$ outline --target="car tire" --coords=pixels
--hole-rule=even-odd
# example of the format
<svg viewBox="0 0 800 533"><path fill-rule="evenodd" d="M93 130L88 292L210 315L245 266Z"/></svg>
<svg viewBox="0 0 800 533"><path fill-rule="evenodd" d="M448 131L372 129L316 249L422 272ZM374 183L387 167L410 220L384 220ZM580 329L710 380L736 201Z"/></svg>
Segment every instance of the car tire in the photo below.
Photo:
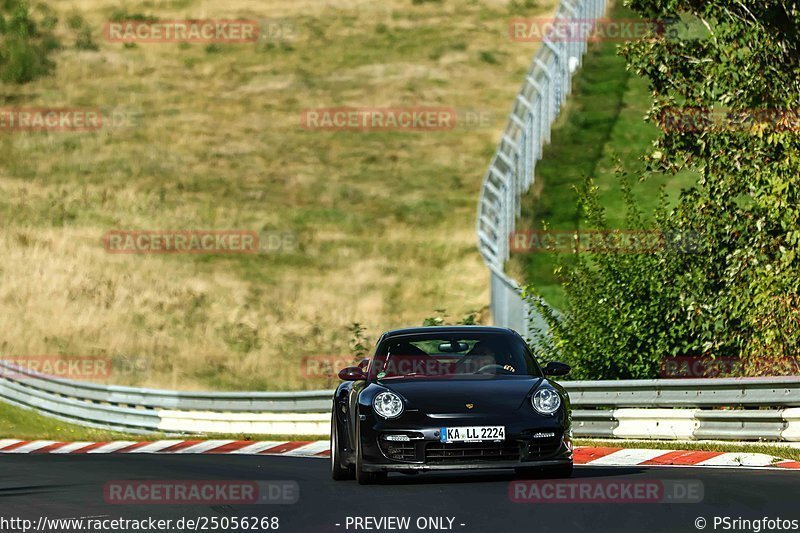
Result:
<svg viewBox="0 0 800 533"><path fill-rule="evenodd" d="M361 444L360 429L356 437L356 454L355 477L359 485L367 485L376 483L387 480L387 472L368 472L364 471Z"/></svg>
<svg viewBox="0 0 800 533"><path fill-rule="evenodd" d="M341 450L338 435L338 425L336 421L335 411L332 415L331 426L331 476L334 481L351 480L355 477L354 474L353 468L348 466L342 467L341 462Z"/></svg>

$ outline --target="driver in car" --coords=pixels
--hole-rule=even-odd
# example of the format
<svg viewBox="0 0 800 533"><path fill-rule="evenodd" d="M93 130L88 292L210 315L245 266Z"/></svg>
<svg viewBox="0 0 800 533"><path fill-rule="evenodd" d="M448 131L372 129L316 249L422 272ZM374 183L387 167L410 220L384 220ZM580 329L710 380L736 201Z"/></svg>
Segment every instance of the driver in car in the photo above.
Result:
<svg viewBox="0 0 800 533"><path fill-rule="evenodd" d="M505 370L514 373L516 370L511 354L505 353L501 350L497 350L485 341L479 341L473 347L471 351L466 354L461 362L464 366L463 369L472 369L473 372L489 365L496 365L501 367Z"/></svg>

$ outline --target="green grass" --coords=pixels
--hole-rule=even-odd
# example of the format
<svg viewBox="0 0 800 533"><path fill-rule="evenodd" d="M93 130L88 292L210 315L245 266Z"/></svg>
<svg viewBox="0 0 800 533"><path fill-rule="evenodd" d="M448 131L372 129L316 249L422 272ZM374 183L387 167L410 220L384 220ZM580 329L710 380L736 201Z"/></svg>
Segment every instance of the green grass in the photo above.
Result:
<svg viewBox="0 0 800 533"><path fill-rule="evenodd" d="M94 441L99 442L113 440L131 440L131 435L123 433L110 431L93 429L71 424L55 419L43 416L33 411L19 408L0 402L0 438L13 438L25 440L83 441Z"/></svg>
<svg viewBox="0 0 800 533"><path fill-rule="evenodd" d="M635 179L645 168L641 159L659 133L656 126L645 122L644 117L651 103L647 81L626 70L626 61L617 54L618 42L592 43L582 65L573 82L573 91L551 134L551 143L544 148L542 160L537 164L533 192L524 198L519 230L547 228L561 230L591 229L582 219L578 206L576 188L581 187L587 177L593 177L599 189L600 204L605 208L610 228L625 229L625 212L616 172L618 165L633 177L633 194L645 215L651 215L658 202L659 188L664 186L669 199L674 203L681 189L694 184L695 176L686 173L676 176L651 176L642 182ZM515 254L509 268L535 287L552 306L563 308L565 302L563 290L554 272L558 259L553 253ZM616 7L609 16L616 18L633 18L630 11Z"/></svg>
<svg viewBox="0 0 800 533"><path fill-rule="evenodd" d="M86 427L61 421L50 417L44 416L31 410L23 409L0 402L0 439L43 440L50 440L62 442L75 442L79 441L102 442L118 440L151 441L177 438L157 433L143 435L96 429ZM229 434L187 434L178 438L189 440L222 439L257 441L310 441L321 440L320 435L273 435Z"/></svg>

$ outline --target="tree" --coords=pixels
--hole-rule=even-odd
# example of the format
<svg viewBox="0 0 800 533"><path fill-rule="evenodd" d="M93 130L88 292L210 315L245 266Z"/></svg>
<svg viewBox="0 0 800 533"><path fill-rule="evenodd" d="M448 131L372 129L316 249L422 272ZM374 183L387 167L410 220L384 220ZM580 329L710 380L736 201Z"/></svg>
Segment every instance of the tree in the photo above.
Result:
<svg viewBox="0 0 800 533"><path fill-rule="evenodd" d="M657 229L669 234L700 236L696 253L664 254L632 258L593 258L564 274L569 306L564 316L548 318L553 334L543 350L565 354L595 374L586 377L654 377L656 358L680 353L742 356L751 374L780 373L787 367L763 363L797 356L798 317L800 206L800 6L779 1L663 0L633 0L629 6L646 19L697 22L705 28L705 37L688 39L667 31L651 38L628 43L620 49L630 68L649 80L654 101L648 117L664 130L646 157L649 172L675 173L688 168L700 176L696 186L683 192L676 207L658 217ZM606 309L594 302L604 300L613 303ZM583 195L591 202L590 190Z"/></svg>

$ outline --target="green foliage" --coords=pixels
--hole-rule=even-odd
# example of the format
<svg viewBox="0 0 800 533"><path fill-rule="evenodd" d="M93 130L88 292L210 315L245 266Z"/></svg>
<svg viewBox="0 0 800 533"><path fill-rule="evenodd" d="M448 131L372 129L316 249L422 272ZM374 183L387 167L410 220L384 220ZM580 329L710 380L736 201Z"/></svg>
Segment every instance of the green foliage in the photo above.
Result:
<svg viewBox="0 0 800 533"><path fill-rule="evenodd" d="M800 375L800 366L797 356L800 352L800 297L794 294L772 297L759 303L753 317L753 327L760 333L751 337L744 349L745 359L745 373L749 375Z"/></svg>
<svg viewBox="0 0 800 533"><path fill-rule="evenodd" d="M79 30L85 26L85 20L80 13L71 13L67 18L67 25L70 29L75 30Z"/></svg>
<svg viewBox="0 0 800 533"><path fill-rule="evenodd" d="M533 287L527 287L523 293L541 313L550 327L549 335L536 334L534 349L541 360L561 360L573 366L574 370L570 377L577 379L614 379L656 377L662 357L669 355L699 353L699 348L686 340L692 339L691 324L687 317L676 312L680 299L671 280L680 274L680 266L695 249L687 245L687 236L668 228L665 221L666 201L664 195L654 217L664 225L658 231L647 228L643 214L638 210L626 175L621 169L618 175L626 212L627 231L636 232L653 231L662 233L662 245L643 252L622 249L562 256L556 271L561 276L567 298L567 305L562 315L547 305ZM580 207L589 225L595 230L610 231L606 215L598 200L598 189L590 179L579 192Z"/></svg>
<svg viewBox="0 0 800 533"><path fill-rule="evenodd" d="M633 70L648 77L655 96L651 117L657 121L670 106L693 109L739 112L751 117L759 111L769 110L769 117L745 122L732 118L724 128L693 128L688 131L667 130L648 160L651 171L672 173L689 165L700 173L699 185L686 195L670 218L676 223L704 233L711 242L704 260L688 264L685 275L693 281L684 287L685 308L696 310L704 332L714 331L716 336L705 339L708 344L735 352L750 363L782 354L797 356L797 300L800 281L798 259L798 229L800 225L800 132L796 112L800 99L800 6L775 0L732 3L719 1L669 2L672 13L688 13L708 27L709 37L704 39L642 41L630 44L622 51ZM632 6L645 17L669 14L661 2L636 0ZM793 116L794 124L785 123Z"/></svg>
<svg viewBox="0 0 800 533"><path fill-rule="evenodd" d="M473 310L463 317L457 324L464 325L477 325L478 323L477 319L479 314Z"/></svg>
<svg viewBox="0 0 800 533"><path fill-rule="evenodd" d="M249 353L261 347L261 340L259 336L257 327L255 325L242 321L231 323L225 323L219 328L221 336L228 347L235 352L245 354Z"/></svg>
<svg viewBox="0 0 800 533"><path fill-rule="evenodd" d="M542 308L554 334L540 348L550 356L560 355L576 366L575 377L608 378L654 378L660 356L701 354L741 356L750 374L784 373L786 366L774 363L798 356L798 315L800 210L800 142L796 111L800 98L800 7L777 1L732 3L719 0L633 0L630 7L646 19L694 17L709 31L706 38L683 39L665 36L626 43L621 52L632 70L648 79L654 100L648 117L664 130L646 157L647 176L692 171L700 177L695 186L683 191L675 209L660 208L655 226L666 234L700 236L695 253L615 254L580 256L575 266L562 273L569 305L562 316ZM587 218L602 228L602 213L592 199L597 195L589 188L582 194ZM748 120L725 115L724 127L687 117L719 116L721 111L743 114ZM671 127L667 119L676 112L683 118L682 127ZM766 118L754 115L758 111L770 110ZM529 297L543 305L533 290ZM627 221L635 227L636 215Z"/></svg>
<svg viewBox="0 0 800 533"><path fill-rule="evenodd" d="M100 48L94 40L90 27L84 27L79 30L76 37L75 44L76 49L96 51Z"/></svg>
<svg viewBox="0 0 800 533"><path fill-rule="evenodd" d="M439 326L448 324L446 320L447 315L445 309L435 309L435 316L424 318L422 325L424 327Z"/></svg>
<svg viewBox="0 0 800 533"><path fill-rule="evenodd" d="M371 343L366 335L366 329L361 323L354 323L347 328L351 335L350 346L351 352L356 363L360 362L364 358L369 357L371 349Z"/></svg>
<svg viewBox="0 0 800 533"><path fill-rule="evenodd" d="M0 5L0 82L22 84L51 73L55 64L49 59L49 55L60 46L52 31L58 20L49 8L42 3L32 10L24 0L4 0Z"/></svg>
<svg viewBox="0 0 800 533"><path fill-rule="evenodd" d="M510 0L508 8L510 13L517 15L522 15L529 14L531 10L538 8L539 4L538 0Z"/></svg>
<svg viewBox="0 0 800 533"><path fill-rule="evenodd" d="M76 33L75 44L75 49L95 51L99 49L99 47L95 41L90 27L88 25L82 15L78 13L73 13L67 19L67 26Z"/></svg>
<svg viewBox="0 0 800 533"><path fill-rule="evenodd" d="M449 325L479 325L479 311L470 311L460 319L453 323L448 320L448 315L446 309L436 309L434 316L425 318L421 326L425 327Z"/></svg>
<svg viewBox="0 0 800 533"><path fill-rule="evenodd" d="M136 12L130 12L124 8L115 10L111 15L109 19L113 22L155 22L159 20L156 16L148 14L144 14Z"/></svg>
<svg viewBox="0 0 800 533"><path fill-rule="evenodd" d="M485 63L494 65L499 63L499 62L494 53L490 51L480 51L479 54L479 59Z"/></svg>

